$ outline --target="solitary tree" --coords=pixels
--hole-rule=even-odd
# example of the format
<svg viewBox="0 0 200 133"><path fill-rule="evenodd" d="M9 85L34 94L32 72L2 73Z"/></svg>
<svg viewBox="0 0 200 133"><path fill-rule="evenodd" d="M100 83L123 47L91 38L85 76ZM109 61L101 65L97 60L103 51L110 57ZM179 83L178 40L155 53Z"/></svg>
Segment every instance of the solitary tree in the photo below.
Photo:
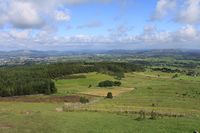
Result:
<svg viewBox="0 0 200 133"><path fill-rule="evenodd" d="M107 98L112 99L113 97L112 92L108 92L107 95L106 99Z"/></svg>

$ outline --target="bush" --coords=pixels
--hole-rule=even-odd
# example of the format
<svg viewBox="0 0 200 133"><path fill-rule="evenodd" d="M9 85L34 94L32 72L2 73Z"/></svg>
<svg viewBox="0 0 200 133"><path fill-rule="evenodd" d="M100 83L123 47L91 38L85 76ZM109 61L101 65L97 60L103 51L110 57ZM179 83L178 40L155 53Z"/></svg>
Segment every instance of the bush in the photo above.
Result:
<svg viewBox="0 0 200 133"><path fill-rule="evenodd" d="M100 82L98 86L101 87L112 87L113 86L113 82L108 80Z"/></svg>
<svg viewBox="0 0 200 133"><path fill-rule="evenodd" d="M84 97L80 97L80 103L84 104L89 103L89 100L88 99Z"/></svg>
<svg viewBox="0 0 200 133"><path fill-rule="evenodd" d="M158 115L159 114L154 111L153 110L150 114L150 119L155 120L157 119Z"/></svg>
<svg viewBox="0 0 200 133"><path fill-rule="evenodd" d="M106 80L101 82L97 85L100 87L106 87L119 86L121 85L121 82L117 81L112 82L114 81L112 81Z"/></svg>
<svg viewBox="0 0 200 133"><path fill-rule="evenodd" d="M147 89L152 90L152 87L147 87Z"/></svg>
<svg viewBox="0 0 200 133"><path fill-rule="evenodd" d="M146 112L144 110L140 110L139 113L139 118L138 116L137 120L144 120L146 117Z"/></svg>
<svg viewBox="0 0 200 133"><path fill-rule="evenodd" d="M178 74L176 74L172 76L172 80L173 79L178 77Z"/></svg>
<svg viewBox="0 0 200 133"><path fill-rule="evenodd" d="M112 92L108 92L106 98L112 99L113 97Z"/></svg>
<svg viewBox="0 0 200 133"><path fill-rule="evenodd" d="M116 86L120 86L121 84L122 83L118 81L114 81L114 84L112 85Z"/></svg>

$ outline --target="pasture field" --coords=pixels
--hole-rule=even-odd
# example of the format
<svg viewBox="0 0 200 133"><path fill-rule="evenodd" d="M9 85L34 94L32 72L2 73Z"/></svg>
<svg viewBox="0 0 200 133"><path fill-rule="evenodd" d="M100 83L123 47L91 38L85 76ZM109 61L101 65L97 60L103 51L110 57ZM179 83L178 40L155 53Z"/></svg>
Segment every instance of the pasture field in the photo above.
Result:
<svg viewBox="0 0 200 133"><path fill-rule="evenodd" d="M58 111L55 109L64 107L64 102L53 103L43 102L30 103L11 101L13 102L0 102L0 133L67 133L65 132L73 133L145 133L191 133L195 130L200 130L200 81L199 77L190 77L182 75L176 78L172 78L173 74L158 72L153 72L150 71L146 72L126 73L124 78L121 80L122 86L118 88L97 88L98 82L105 80L115 80L114 77L104 74L94 73L84 74L87 78L71 79L64 79L55 81L58 89L58 93L52 96L60 96L86 94L104 96L107 91L113 91L115 96L115 91L117 90L116 96L112 99L103 99L93 104L89 104L84 107L89 110L82 111L66 112ZM183 114L183 117L159 117L154 120L149 119L147 115L145 119L139 120L140 114L119 113L115 113L111 111L119 111L126 110L139 112L141 109L148 112L155 111L160 113L179 114ZM93 108L96 112L88 111ZM119 89L120 91L120 95L118 95Z"/></svg>

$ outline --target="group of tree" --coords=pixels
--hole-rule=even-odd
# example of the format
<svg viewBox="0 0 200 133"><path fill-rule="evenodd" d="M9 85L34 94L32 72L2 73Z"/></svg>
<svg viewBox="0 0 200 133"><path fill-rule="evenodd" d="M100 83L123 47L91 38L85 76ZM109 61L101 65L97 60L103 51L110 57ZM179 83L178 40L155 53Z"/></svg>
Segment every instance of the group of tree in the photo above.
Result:
<svg viewBox="0 0 200 133"><path fill-rule="evenodd" d="M57 92L57 90L54 83L51 79L45 78L36 77L34 74L35 78L31 77L32 75L33 74L23 73L25 74L15 75L10 75L4 76L6 75L0 75L0 96L4 97L9 96L27 95L36 94L51 94Z"/></svg>
<svg viewBox="0 0 200 133"><path fill-rule="evenodd" d="M186 72L187 77L188 76L195 77L200 75L200 73L199 73L195 71L190 71Z"/></svg>
<svg viewBox="0 0 200 133"><path fill-rule="evenodd" d="M152 70L157 71L168 73L181 73L182 71L178 69L174 69L163 67L161 68L152 68Z"/></svg>

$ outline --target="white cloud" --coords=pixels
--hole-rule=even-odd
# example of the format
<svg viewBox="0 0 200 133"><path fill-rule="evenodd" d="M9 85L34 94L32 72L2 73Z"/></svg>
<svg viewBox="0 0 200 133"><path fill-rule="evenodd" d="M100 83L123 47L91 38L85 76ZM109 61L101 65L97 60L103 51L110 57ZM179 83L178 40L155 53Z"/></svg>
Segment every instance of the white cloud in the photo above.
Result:
<svg viewBox="0 0 200 133"><path fill-rule="evenodd" d="M156 27L151 25L145 26L142 34L134 35L128 35L120 37L106 36L79 35L65 36L62 37L55 34L48 34L52 32L47 32L47 30L42 31L35 36L31 36L30 30L14 30L8 33L6 32L0 34L0 46L5 46L5 43L7 48L14 47L21 49L38 49L42 50L46 49L65 50L68 48L73 49L80 48L78 49L85 48L91 49L94 48L106 48L110 49L119 48L146 48L185 48L200 47L199 43L200 41L200 31L196 27L189 25L185 26L181 28L176 31L171 32L165 31L159 31Z"/></svg>
<svg viewBox="0 0 200 133"><path fill-rule="evenodd" d="M177 30L172 32L166 31L161 31L157 30L157 28L151 30L151 32L146 32L146 30L144 30L144 33L138 36L137 35L137 40L142 43L146 45L146 46L159 47L164 48L162 47L181 48L187 48L200 47L199 43L200 41L200 31L195 27L191 25L186 25L188 26L183 26L183 27Z"/></svg>
<svg viewBox="0 0 200 133"><path fill-rule="evenodd" d="M3 26L9 23L10 24L15 28L27 29L30 28L40 28L45 25L52 25L50 24L55 23L51 21L67 21L71 20L71 15L67 11L66 6L69 5L76 5L92 3L108 3L112 1L112 0L62 0L0 0L0 26ZM61 10L57 10L60 9L61 7Z"/></svg>
<svg viewBox="0 0 200 133"><path fill-rule="evenodd" d="M181 9L176 19L179 23L180 22L188 24L196 24L200 23L200 0L187 0L187 2L186 0L182 9Z"/></svg>
<svg viewBox="0 0 200 133"><path fill-rule="evenodd" d="M11 30L9 33L10 36L14 39L23 39L21 40L26 39L31 39L29 37L31 36L29 36L31 32L30 30L20 30L22 31L15 30Z"/></svg>
<svg viewBox="0 0 200 133"><path fill-rule="evenodd" d="M144 34L151 34L157 31L157 27L156 29L155 25L146 25L144 28Z"/></svg>
<svg viewBox="0 0 200 133"><path fill-rule="evenodd" d="M55 19L58 21L70 21L71 17L68 13L66 13L63 11L55 11Z"/></svg>
<svg viewBox="0 0 200 133"><path fill-rule="evenodd" d="M197 29L197 28L191 25L186 25L188 26L185 26L180 29L174 33L174 41L178 41L177 40L182 42L185 43L183 42L188 42L189 44L192 43L198 43L200 40L200 31L198 30Z"/></svg>
<svg viewBox="0 0 200 133"><path fill-rule="evenodd" d="M170 19L174 20L176 22L186 24L199 24L200 22L200 0L158 0L154 14L152 16L152 20L161 20L165 18L166 16L170 16Z"/></svg>
<svg viewBox="0 0 200 133"><path fill-rule="evenodd" d="M41 27L43 23L43 21L40 16L39 13L31 3L25 2L24 2L15 1L11 3L7 10L10 11L6 14L7 16L7 21L8 21L13 24L14 27L23 28L30 28L28 27L36 28Z"/></svg>
<svg viewBox="0 0 200 133"><path fill-rule="evenodd" d="M113 28L108 29L108 31L110 35L110 37L114 39L117 38L122 38L128 35L128 34L133 28L134 27L129 27L123 24L119 25Z"/></svg>
<svg viewBox="0 0 200 133"><path fill-rule="evenodd" d="M44 0L7 0L3 1L0 0L0 25L3 26L9 24L13 26L14 28L25 29L31 29L35 28L39 29L43 27L44 26L49 25L56 24L57 21L69 21L71 18L70 14L69 14L67 9L63 7L64 1L65 0L57 0L59 1L53 0L48 0L50 1ZM58 10L58 8L62 8L62 11Z"/></svg>
<svg viewBox="0 0 200 133"><path fill-rule="evenodd" d="M155 11L152 17L152 19L158 20L156 19L162 19L164 17L172 10L176 7L176 0L158 0Z"/></svg>
<svg viewBox="0 0 200 133"><path fill-rule="evenodd" d="M71 20L71 16L67 9L66 8L67 5L77 5L91 3L108 3L112 1L113 0L92 0L94 1L88 0L0 0L0 26L3 26L9 23L10 24L15 28L27 29L32 28L40 28L46 25L52 25L53 22L55 25L57 21L62 21L62 22Z"/></svg>

